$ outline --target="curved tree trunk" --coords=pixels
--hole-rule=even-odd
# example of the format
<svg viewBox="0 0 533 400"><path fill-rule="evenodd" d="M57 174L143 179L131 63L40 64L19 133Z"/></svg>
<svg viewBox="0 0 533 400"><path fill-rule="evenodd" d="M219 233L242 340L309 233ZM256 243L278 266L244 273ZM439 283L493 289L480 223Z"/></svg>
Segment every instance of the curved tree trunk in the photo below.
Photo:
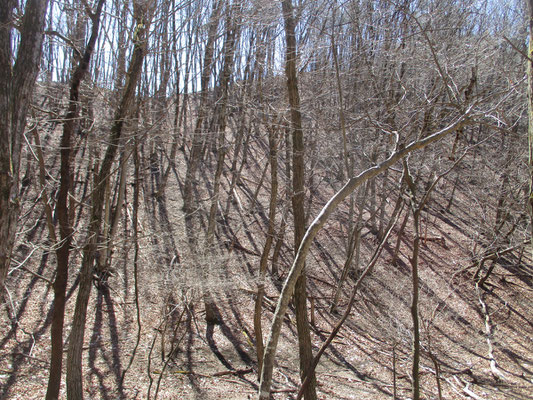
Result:
<svg viewBox="0 0 533 400"><path fill-rule="evenodd" d="M379 164L366 170L349 180L325 205L306 231L279 297L264 355L263 366L259 391L259 400L269 400L270 394L274 362L283 320L285 315L298 278L304 269L305 260L315 237L341 202L355 190L368 180L372 179L412 152L423 148L445 137L468 123L468 116L471 111L470 107L466 113L457 118L452 124L437 132L422 139L413 142L395 151L385 160Z"/></svg>

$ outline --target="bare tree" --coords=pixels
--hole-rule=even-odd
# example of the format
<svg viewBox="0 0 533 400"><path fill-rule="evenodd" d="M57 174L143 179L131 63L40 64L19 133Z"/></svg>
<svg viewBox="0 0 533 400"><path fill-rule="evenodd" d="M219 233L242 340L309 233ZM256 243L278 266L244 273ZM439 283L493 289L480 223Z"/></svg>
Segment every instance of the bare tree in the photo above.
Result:
<svg viewBox="0 0 533 400"><path fill-rule="evenodd" d="M422 149L454 132L469 122L469 116L471 112L471 107L466 113L461 115L451 124L439 131L420 140L416 140L405 146L401 146L385 160L379 164L366 170L349 180L325 205L306 231L282 290L278 301L265 351L259 393L259 400L267 400L270 396L273 366L283 319L298 278L304 269L306 257L314 239L329 217L343 200L362 184L375 177L415 150Z"/></svg>
<svg viewBox="0 0 533 400"><path fill-rule="evenodd" d="M94 265L100 244L106 188L111 172L112 167L119 145L125 120L129 114L146 51L146 39L154 9L154 3L134 1L134 16L136 23L135 31L133 37L133 50L127 74L126 84L121 101L116 111L111 129L109 143L102 162L96 174L95 185L92 195L91 213L89 224L89 236L85 246L80 275L80 284L72 324L69 347L67 355L67 399L83 399L82 352L88 303L93 279ZM106 271L96 271L102 274ZM100 276L105 279L105 275Z"/></svg>
<svg viewBox="0 0 533 400"><path fill-rule="evenodd" d="M287 80L287 87L291 118L292 144L292 206L294 221L294 251L297 252L305 233L305 181L304 174L305 170L304 155L305 150L304 143L299 91L296 70L297 57L296 38L296 22L291 0L283 0L282 9L285 29L286 51L285 72ZM299 276L295 285L294 298L297 325L300 360L300 373L302 377L308 375L308 370L313 358L309 324L307 313L307 300L306 277L304 272ZM312 372L309 377L309 383L306 388L305 395L306 400L316 400L316 379Z"/></svg>
<svg viewBox="0 0 533 400"><path fill-rule="evenodd" d="M56 209L60 231L60 242L57 247L56 253L57 259L56 278L54 282L54 300L51 335L52 339L52 344L49 383L47 389L46 399L50 400L59 398L63 355L63 332L66 290L68 277L69 256L72 239L72 222L69 216L68 199L69 193L72 186L71 165L72 138L74 134L76 121L78 117L79 107L79 91L80 85L87 72L98 34L100 18L105 0L99 0L96 10L89 14L92 24L91 34L83 55L73 73L70 87L69 106L65 118L61 143L61 153L60 184Z"/></svg>
<svg viewBox="0 0 533 400"><path fill-rule="evenodd" d="M38 75L41 58L44 28L46 23L46 15L48 0L30 0L26 2L20 30L20 42L15 56L13 46L14 41L13 32L15 27L14 10L17 5L16 0L5 0L0 8L0 144L0 211L0 290L3 294L5 279L9 268L20 208L19 192L20 188L20 172L21 152L28 108L33 94L35 81Z"/></svg>

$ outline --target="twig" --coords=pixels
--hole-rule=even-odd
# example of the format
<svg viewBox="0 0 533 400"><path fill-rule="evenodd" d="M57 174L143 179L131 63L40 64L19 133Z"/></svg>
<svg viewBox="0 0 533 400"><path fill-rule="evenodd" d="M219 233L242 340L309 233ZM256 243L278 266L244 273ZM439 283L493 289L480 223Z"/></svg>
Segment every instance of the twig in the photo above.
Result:
<svg viewBox="0 0 533 400"><path fill-rule="evenodd" d="M80 51L73 42L73 41L68 38L60 33L54 30L46 30L44 33L51 36L55 36L59 38L69 45L73 50L80 59L82 55Z"/></svg>
<svg viewBox="0 0 533 400"><path fill-rule="evenodd" d="M38 358L21 352L15 352L14 354L22 356L45 364L48 364L48 361L41 359Z"/></svg>
<svg viewBox="0 0 533 400"><path fill-rule="evenodd" d="M25 258L24 260L20 262L16 260L12 257L12 259L17 265L18 263L17 267L14 268L9 271L8 275L11 275L15 270L19 268L23 268L24 270L24 264L30 259L33 254L37 249L37 247L33 247L33 248L30 252Z"/></svg>
<svg viewBox="0 0 533 400"><path fill-rule="evenodd" d="M475 267L487 261L495 260L517 249L530 243L531 242L530 238L516 245L509 247L503 250L495 251L484 256L478 259L467 266L456 272L452 276L451 282L455 277L455 276Z"/></svg>
<svg viewBox="0 0 533 400"><path fill-rule="evenodd" d="M509 43L513 49L523 56L528 61L533 63L533 60L524 52L520 49L510 40L505 36L503 36L503 39Z"/></svg>
<svg viewBox="0 0 533 400"><path fill-rule="evenodd" d="M53 285L53 282L47 278L32 271L24 266L20 266L21 269L42 280L46 281L49 285Z"/></svg>

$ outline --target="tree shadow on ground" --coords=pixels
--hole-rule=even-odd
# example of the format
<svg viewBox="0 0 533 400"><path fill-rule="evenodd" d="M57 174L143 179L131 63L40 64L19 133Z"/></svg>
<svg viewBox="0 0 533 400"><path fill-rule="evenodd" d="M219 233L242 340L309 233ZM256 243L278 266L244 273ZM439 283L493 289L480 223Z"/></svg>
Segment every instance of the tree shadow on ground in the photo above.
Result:
<svg viewBox="0 0 533 400"><path fill-rule="evenodd" d="M90 340L89 349L89 364L90 374L95 375L99 382L98 388L103 399L107 399L111 398L109 392L110 389L106 387L105 382L106 374L99 370L96 364L97 351L100 350L101 355L107 366L114 376L118 392L119 398L123 399L125 396L122 378L122 368L120 358L120 350L115 311L109 288L105 282L99 288L97 295L95 319L93 327L93 332ZM106 310L111 348L111 358L106 350L108 349L102 341L103 334L104 306Z"/></svg>
<svg viewBox="0 0 533 400"><path fill-rule="evenodd" d="M190 372L194 372L194 330L192 326L194 311L193 305L191 307L190 312L187 313L187 317L185 323L186 324L185 328L188 333L187 337L186 354L187 364L187 368ZM193 373L189 373L187 376L191 387L194 392L195 399L201 400L205 399L207 395L200 385L198 381L198 377Z"/></svg>
<svg viewBox="0 0 533 400"><path fill-rule="evenodd" d="M111 399L109 391L105 384L105 376L96 365L97 350L100 349L102 353L102 357L107 361L107 356L103 350L102 335L102 328L103 314L102 310L103 302L103 297L102 292L98 291L96 302L96 308L92 334L90 339L88 363L90 376L92 375L96 376L99 383L98 386L101 398L105 400Z"/></svg>
<svg viewBox="0 0 533 400"><path fill-rule="evenodd" d="M52 323L52 317L53 307L50 308L41 326L37 330L30 334L30 338L20 343L14 347L11 353L11 370L7 381L0 390L0 399L8 399L12 387L17 381L22 366L29 360L33 360L47 364L45 368L48 368L49 366L47 361L37 359L31 356L31 352L36 342L37 343ZM37 369L41 370L42 366Z"/></svg>

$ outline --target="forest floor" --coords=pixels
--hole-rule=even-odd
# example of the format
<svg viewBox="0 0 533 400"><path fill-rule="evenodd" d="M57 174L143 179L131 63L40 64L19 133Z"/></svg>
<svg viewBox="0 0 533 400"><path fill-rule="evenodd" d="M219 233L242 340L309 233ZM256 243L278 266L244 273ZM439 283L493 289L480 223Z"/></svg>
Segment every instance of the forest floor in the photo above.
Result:
<svg viewBox="0 0 533 400"><path fill-rule="evenodd" d="M140 255L138 266L139 321L137 315L132 238L117 245L113 275L105 286L92 288L84 351L84 388L88 399L255 399L258 387L253 318L257 270L262 249L268 191L261 191L254 212L247 212L254 192L244 184L236 186L239 199L217 233L219 242L228 244L192 257L187 253L179 182L183 182L184 163L177 169L164 198L151 197L155 176L144 176L144 209L139 232ZM446 182L436 193L431 204L423 213L424 240L420 254L420 270L422 338L421 381L423 399L439 399L439 385L442 399L533 399L533 267L529 246L498 258L484 286L477 288L473 277L477 266L474 262L470 232L473 219L466 192L460 192L452 207L446 212ZM391 261L397 236L393 233L373 273L365 281L348 320L322 358L317 369L319 399L376 399L409 398L411 369L410 274L413 228L409 221L401 244L399 261L393 265ZM27 208L21 222L34 223L19 236L16 260L26 260L10 273L8 302L2 306L0 328L0 399L42 399L46 391L50 348L50 329L54 256L46 252L44 220L29 218L37 211ZM318 236L307 262L308 291L315 305L311 318L315 354L341 315L328 312L343 262L345 229L339 219L327 225ZM293 399L299 389L297 340L294 313L290 310L286 319L277 353L273 391L275 399ZM265 337L267 333L282 283L292 259L292 247L284 243L280 261L280 278L268 282L263 317ZM66 345L76 297L76 268L81 258L78 251L73 256L66 317ZM201 291L208 288L217 304L222 324L206 326ZM368 225L362 230L362 267L377 245L376 237ZM335 189L323 188L314 192L309 214L313 217ZM355 276L349 276L338 309L344 310ZM242 182L258 182L261 168L254 168ZM288 227L285 243L290 243L291 232ZM199 197L209 199L207 191ZM209 280L203 279L208 270Z"/></svg>

